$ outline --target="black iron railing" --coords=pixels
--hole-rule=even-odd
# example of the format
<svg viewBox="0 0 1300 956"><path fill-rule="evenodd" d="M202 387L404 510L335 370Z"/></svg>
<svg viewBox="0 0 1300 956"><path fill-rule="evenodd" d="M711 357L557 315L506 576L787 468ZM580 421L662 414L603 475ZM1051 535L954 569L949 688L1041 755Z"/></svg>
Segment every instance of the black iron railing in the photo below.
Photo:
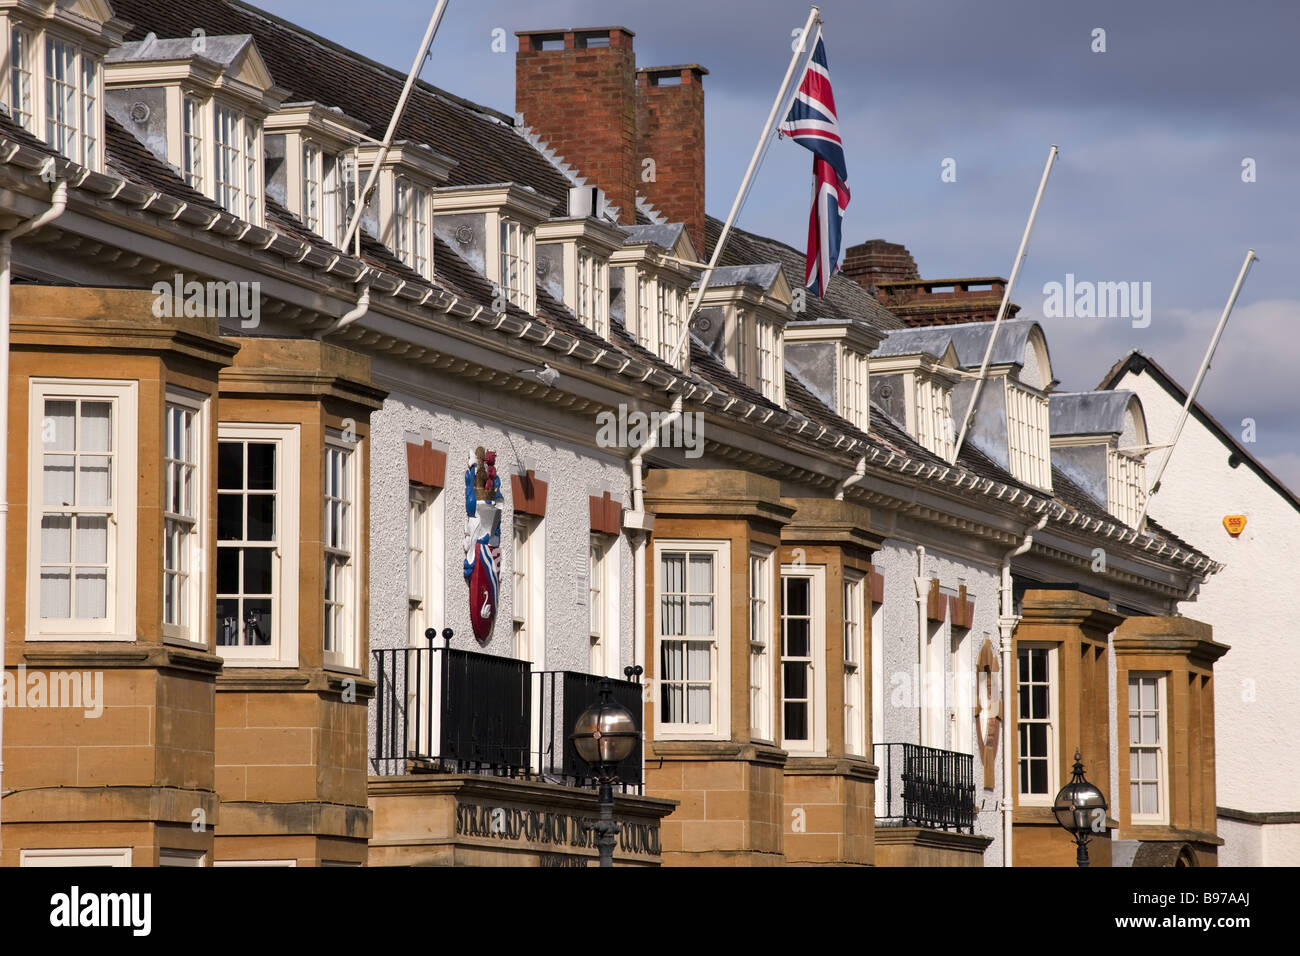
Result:
<svg viewBox="0 0 1300 956"><path fill-rule="evenodd" d="M371 765L375 775L398 775L421 769L517 776L530 772L530 721L532 710L530 665L524 661L437 646L425 648L383 649L371 651L377 689Z"/></svg>
<svg viewBox="0 0 1300 956"><path fill-rule="evenodd" d="M537 715L534 745L540 757L541 776L572 786L591 787L595 785L595 772L578 754L570 737L578 717L590 705L599 699L602 677L569 671L545 671L534 673ZM638 740L632 753L616 767L622 792L643 792L642 769L642 741ZM639 725L643 711L642 685L631 681L611 680L612 698L630 710Z"/></svg>
<svg viewBox="0 0 1300 956"><path fill-rule="evenodd" d="M976 813L972 755L905 743L880 743L874 745L875 761L879 768L876 826L912 826L973 832Z"/></svg>
<svg viewBox="0 0 1300 956"><path fill-rule="evenodd" d="M579 756L569 736L580 713L599 698L601 677L569 671L532 672L526 661L444 647L441 639L434 638L432 647L372 650L371 655L377 687L370 754L371 772L378 777L423 772L481 773L502 776L529 776L577 787L594 787L596 774ZM617 769L623 792L643 793L641 740ZM640 719L643 710L641 685L631 681L611 680L612 697Z"/></svg>

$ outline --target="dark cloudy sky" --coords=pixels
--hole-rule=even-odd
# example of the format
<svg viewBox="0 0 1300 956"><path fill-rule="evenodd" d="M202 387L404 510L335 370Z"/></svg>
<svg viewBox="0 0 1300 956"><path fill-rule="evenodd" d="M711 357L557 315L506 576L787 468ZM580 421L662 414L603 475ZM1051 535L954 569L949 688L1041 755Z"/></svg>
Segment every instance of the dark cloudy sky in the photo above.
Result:
<svg viewBox="0 0 1300 956"><path fill-rule="evenodd" d="M1245 417L1257 424L1256 454L1294 489L1300 489L1300 164L1300 4L1293 0L1088 0L828 0L820 5L854 194L845 224L847 244L879 237L907 245L926 278L1008 274L1050 143L1061 148L1014 298L1027 316L1042 316L1044 284L1073 273L1077 280L1151 282L1152 321L1143 329L1126 319L1046 318L1055 373L1066 389L1091 388L1128 349L1141 349L1189 386L1247 247L1259 255L1202 391L1202 404L1239 435ZM514 30L620 24L634 31L639 65L699 62L712 71L706 79L708 211L724 217L790 54L791 31L803 24L808 6L783 0L472 0L452 0L423 79L512 114ZM433 0L369 0L363 7L326 0L261 0L264 8L405 72L434 5ZM740 223L801 247L806 228L810 162L807 152L787 142L771 147ZM509 53L492 52L494 27L509 36ZM956 183L939 179L944 158L956 160ZM1091 51L1095 28L1105 29L1105 53ZM1245 158L1255 160L1256 182L1241 181Z"/></svg>

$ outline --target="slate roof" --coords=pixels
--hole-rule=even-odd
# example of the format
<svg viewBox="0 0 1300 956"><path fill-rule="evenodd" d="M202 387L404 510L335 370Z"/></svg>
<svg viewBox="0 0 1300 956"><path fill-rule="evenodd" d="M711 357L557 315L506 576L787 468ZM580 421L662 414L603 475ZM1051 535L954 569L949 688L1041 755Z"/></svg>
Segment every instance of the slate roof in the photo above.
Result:
<svg viewBox="0 0 1300 956"><path fill-rule="evenodd" d="M289 90L288 100L312 100L335 106L368 124L376 136L385 125L405 77L254 8L215 0L190 0L184 5L159 6L149 0L115 0L117 13L136 24L128 37L140 38L148 31L185 37L198 27L209 35L252 34L277 85ZM429 143L458 161L448 185L480 185L485 181L514 181L562 204L567 198L569 180L509 124L509 118L423 83L417 85L397 138ZM788 408L783 410L740 381L698 341L691 342L691 381L711 391L715 409L737 398L767 412L768 427L804 436L824 456L869 453L874 467L891 467L875 456L894 450L902 460L932 465L931 476L953 470L917 444L877 407L869 436L852 427L788 376ZM185 186L178 171L156 158L120 125L105 117L110 172L165 197L143 203L173 220L183 214L177 203L217 212L216 204ZM681 381L681 373L636 344L618 322L611 323L610 339L602 339L580 324L570 311L538 288L536 316L528 316L510 304L506 310L515 321L558 330L614 357L604 367L622 371L630 367L662 372L659 382ZM273 249L297 262L329 262L330 244L310 231L283 207L270 200L267 206L267 228L283 238L261 244L267 232L226 217L215 235L258 236L259 249ZM836 275L825 299L808 296L804 316L808 320L849 318L881 333L902 328L902 323L856 283ZM801 285L804 253L777 241L736 229L720 264L740 268L743 275L757 263L783 270L794 289ZM444 243L436 241L437 286L483 307L493 298L491 285ZM362 260L397 281L408 281L416 292L428 285L371 236L363 235ZM1021 486L974 448L962 451L960 470L1042 498L1042 493ZM0 137L48 155L50 150L0 114ZM671 242L681 225L628 232ZM103 196L112 186L111 180L90 178L85 187ZM711 217L707 222L710 243L716 240L721 224ZM203 225L203 212L184 214L182 221ZM1204 558L1188 547L1188 558ZM31 169L30 152L23 161Z"/></svg>
<svg viewBox="0 0 1300 956"><path fill-rule="evenodd" d="M637 245L647 243L652 243L666 250L671 251L679 240L685 225L681 223L670 223L666 224L640 224L622 227L628 237L624 240L624 245Z"/></svg>
<svg viewBox="0 0 1300 956"><path fill-rule="evenodd" d="M1121 434L1124 429L1126 410L1136 394L1126 389L1088 392L1055 393L1049 394L1049 430L1051 435L1078 435Z"/></svg>
<svg viewBox="0 0 1300 956"><path fill-rule="evenodd" d="M879 357L924 354L942 356L950 342L954 347L960 366L965 369L980 368L993 326L991 322L974 322L952 325L911 328L890 332L872 354ZM1022 365L1027 341L1033 329L1039 325L1034 319L1011 319L1003 321L996 337L990 361L992 365Z"/></svg>
<svg viewBox="0 0 1300 956"><path fill-rule="evenodd" d="M714 288L747 285L766 291L771 288L778 274L782 272L782 266L776 263L735 266L718 266L710 276L709 287ZM696 280L691 287L698 288L700 282Z"/></svg>
<svg viewBox="0 0 1300 956"><path fill-rule="evenodd" d="M193 37L186 35L182 37L125 42L122 46L109 51L105 58L107 63L124 62L145 62L189 59L195 56ZM204 48L198 57L227 68L238 59L254 40L250 34L204 37Z"/></svg>

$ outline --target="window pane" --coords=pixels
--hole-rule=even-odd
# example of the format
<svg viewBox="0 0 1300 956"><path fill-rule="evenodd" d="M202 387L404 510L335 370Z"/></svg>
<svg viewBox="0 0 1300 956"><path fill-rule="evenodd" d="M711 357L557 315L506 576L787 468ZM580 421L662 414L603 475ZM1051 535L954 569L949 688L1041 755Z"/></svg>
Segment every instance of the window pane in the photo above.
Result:
<svg viewBox="0 0 1300 956"><path fill-rule="evenodd" d="M235 494L223 494L218 496L218 540L241 540L243 536L243 496Z"/></svg>
<svg viewBox="0 0 1300 956"><path fill-rule="evenodd" d="M810 589L810 578L786 578L785 613L792 616L805 616L809 614Z"/></svg>
<svg viewBox="0 0 1300 956"><path fill-rule="evenodd" d="M243 552L244 562L244 583L243 594L270 594L272 590L272 548L244 548Z"/></svg>
<svg viewBox="0 0 1300 956"><path fill-rule="evenodd" d="M250 494L247 498L247 540L254 541L271 541L275 539L274 531L275 523L275 505L276 499L274 495L256 495Z"/></svg>
<svg viewBox="0 0 1300 956"><path fill-rule="evenodd" d="M76 577L76 603L75 612L78 618L101 619L106 617L107 593L107 574L104 569L78 570Z"/></svg>
<svg viewBox="0 0 1300 956"><path fill-rule="evenodd" d="M110 402L84 401L81 404L81 440L80 451L103 452L112 451L111 436L111 410L112 406Z"/></svg>
<svg viewBox="0 0 1300 956"><path fill-rule="evenodd" d="M691 597L689 605L689 620L687 633L691 636L712 636L714 632L713 611L713 598L701 598Z"/></svg>
<svg viewBox="0 0 1300 956"><path fill-rule="evenodd" d="M249 442L247 446L248 462L248 488L270 490L275 488L275 455L276 445L272 443L259 443Z"/></svg>
<svg viewBox="0 0 1300 956"><path fill-rule="evenodd" d="M70 562L71 548L71 534L72 518L66 515L46 515L41 520L41 560L43 564L65 564Z"/></svg>
<svg viewBox="0 0 1300 956"><path fill-rule="evenodd" d="M112 505L112 492L110 474L110 457L95 455L84 455L79 458L78 472L78 505L85 507L106 507Z"/></svg>
<svg viewBox="0 0 1300 956"><path fill-rule="evenodd" d="M224 594L234 594L239 592L239 566L240 550L233 548L220 548L217 554L217 592Z"/></svg>
<svg viewBox="0 0 1300 956"><path fill-rule="evenodd" d="M787 701L784 706L784 735L787 740L809 740L808 733L807 705L803 703Z"/></svg>
<svg viewBox="0 0 1300 956"><path fill-rule="evenodd" d="M41 572L40 617L50 619L68 619L71 614L70 572L65 569L52 569Z"/></svg>
<svg viewBox="0 0 1300 956"><path fill-rule="evenodd" d="M218 488L234 490L243 488L243 469L244 445L240 442L220 442L218 452L218 472L217 476Z"/></svg>
<svg viewBox="0 0 1300 956"><path fill-rule="evenodd" d="M68 455L45 455L43 466L43 504L68 507L74 505L74 480L73 476L74 456Z"/></svg>
<svg viewBox="0 0 1300 956"><path fill-rule="evenodd" d="M77 518L76 551L78 564L107 564L108 520L106 516L81 515Z"/></svg>
<svg viewBox="0 0 1300 956"><path fill-rule="evenodd" d="M45 404L45 413L42 425L42 439L44 447L47 451L70 451L75 449L75 401L47 400Z"/></svg>

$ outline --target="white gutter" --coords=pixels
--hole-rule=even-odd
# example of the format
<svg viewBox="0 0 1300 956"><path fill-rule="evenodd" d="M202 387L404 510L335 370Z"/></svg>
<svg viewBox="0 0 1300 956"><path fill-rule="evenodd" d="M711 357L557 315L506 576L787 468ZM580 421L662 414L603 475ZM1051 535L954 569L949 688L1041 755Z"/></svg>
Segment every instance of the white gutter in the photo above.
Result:
<svg viewBox="0 0 1300 956"><path fill-rule="evenodd" d="M0 454L0 679L4 674L7 573L8 460L10 362L11 287L12 273L12 244L14 240L40 229L61 215L66 208L68 189L66 181L59 180L55 185L50 207L37 216L0 235L0 428L5 436L4 454ZM4 796L3 779L3 700L0 698L0 797Z"/></svg>
<svg viewBox="0 0 1300 956"><path fill-rule="evenodd" d="M1018 619L1014 613L1013 589L1011 571L1011 559L1027 552L1032 546L1034 534L1046 525L1050 512L1046 510L1035 526L1027 531L1021 543L1005 555L1001 564L1000 613L998 618L1002 682L1001 728L1002 732L1002 796L1001 806L1003 837L1003 867L1012 867L1013 816L1013 792L1014 776L1011 762L1013 687L1013 675L1011 655L1013 635Z"/></svg>

